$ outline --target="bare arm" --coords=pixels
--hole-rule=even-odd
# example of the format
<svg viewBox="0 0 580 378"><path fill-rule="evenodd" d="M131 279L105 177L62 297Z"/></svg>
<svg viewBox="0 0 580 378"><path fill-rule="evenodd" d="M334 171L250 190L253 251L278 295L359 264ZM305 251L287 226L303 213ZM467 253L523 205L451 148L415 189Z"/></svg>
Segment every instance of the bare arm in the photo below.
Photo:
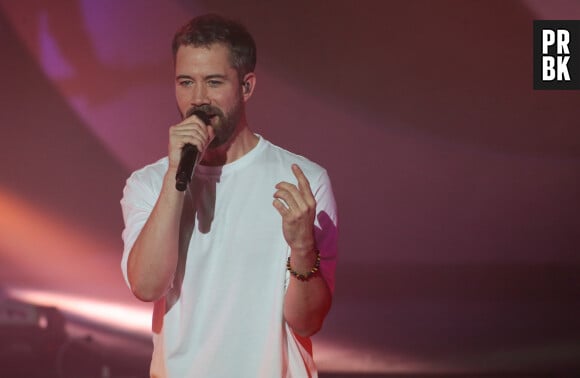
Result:
<svg viewBox="0 0 580 378"><path fill-rule="evenodd" d="M154 301L161 297L170 286L176 269L178 256L179 225L184 199L184 192L180 192L175 189L175 173L168 170L165 176L161 192L153 210L131 249L128 261L127 272L132 291L136 297L144 301Z"/></svg>
<svg viewBox="0 0 580 378"><path fill-rule="evenodd" d="M316 260L316 244L314 236L314 220L316 213L316 202L312 193L309 182L301 170L297 165L293 165L292 170L298 181L298 186L283 182L275 186L278 190L275 194L274 206L282 216L284 237L291 248L290 260L292 269L297 272L305 274L314 267ZM300 281L296 277L291 276L284 303L284 319L299 336L310 336L318 331L322 326L324 319L330 308L332 298L330 290L323 276L318 274L305 281ZM289 207L286 207L279 199L283 199Z"/></svg>
<svg viewBox="0 0 580 378"><path fill-rule="evenodd" d="M127 275L132 290L135 296L144 301L154 301L162 297L170 286L176 270L178 258L179 234L179 228L184 199L184 192L180 192L175 189L175 177L181 156L182 147L187 143L194 144L202 154L214 135L212 128L204 125L197 117L193 116L176 125L171 127L169 133L169 166L163 180L162 188L156 203L134 244L129 255L127 266Z"/></svg>
<svg viewBox="0 0 580 378"><path fill-rule="evenodd" d="M286 321L297 334L301 336L306 337L313 335L321 329L323 322L330 308L332 299L330 291L322 275L318 274L306 281L300 281L296 277L291 276L289 285L286 293L284 305L284 317ZM300 273L309 271L314 266L316 255L312 252L306 253L292 249L291 256L291 261L292 269Z"/></svg>

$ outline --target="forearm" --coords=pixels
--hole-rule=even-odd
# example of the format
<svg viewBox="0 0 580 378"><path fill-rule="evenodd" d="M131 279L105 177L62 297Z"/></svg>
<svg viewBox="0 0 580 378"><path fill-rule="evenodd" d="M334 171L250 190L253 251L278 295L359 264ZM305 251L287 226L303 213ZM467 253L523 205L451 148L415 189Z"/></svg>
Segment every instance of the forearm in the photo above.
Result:
<svg viewBox="0 0 580 378"><path fill-rule="evenodd" d="M284 317L286 321L295 332L300 336L307 337L312 335L319 331L330 308L332 299L329 288L320 272L317 273L304 282L291 275L285 298L284 307ZM315 264L316 260L316 256L314 252L310 251L305 253L298 251L292 251L290 258L291 264L291 268L298 273L306 273L311 271Z"/></svg>
<svg viewBox="0 0 580 378"><path fill-rule="evenodd" d="M129 255L127 269L129 282L135 296L144 301L155 301L163 295L171 284L176 269L178 257L179 227L184 198L184 194L175 189L175 173L168 172L165 177L159 197L148 219L135 242Z"/></svg>

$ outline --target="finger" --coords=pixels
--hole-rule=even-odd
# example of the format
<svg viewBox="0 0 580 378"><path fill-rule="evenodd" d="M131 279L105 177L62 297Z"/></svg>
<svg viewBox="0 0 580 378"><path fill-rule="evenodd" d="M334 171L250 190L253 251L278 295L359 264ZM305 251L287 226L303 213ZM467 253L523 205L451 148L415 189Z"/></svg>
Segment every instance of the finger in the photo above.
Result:
<svg viewBox="0 0 580 378"><path fill-rule="evenodd" d="M197 139L204 143L208 141L210 136L206 134L199 130L193 129L195 130L175 130L172 132L172 136L182 139L183 138L192 138Z"/></svg>
<svg viewBox="0 0 580 378"><path fill-rule="evenodd" d="M288 210L297 210L301 209L295 198L288 190L282 189L278 189L274 194L274 198L280 200L280 199L284 201Z"/></svg>
<svg viewBox="0 0 580 378"><path fill-rule="evenodd" d="M170 139L170 148L173 149L182 150L185 145L190 144L195 146L200 151L204 149L205 143L204 139L197 135L194 136L190 135L173 135Z"/></svg>
<svg viewBox="0 0 580 378"><path fill-rule="evenodd" d="M216 136L215 131L212 126L207 126L207 130L209 138L209 142L211 142L215 137Z"/></svg>
<svg viewBox="0 0 580 378"><path fill-rule="evenodd" d="M187 119L182 122L176 125L171 128L171 132L177 135L189 135L187 134L193 135L198 134L201 138L201 139L205 141L210 139L209 128L211 128L202 123L198 122L194 119L193 120Z"/></svg>
<svg viewBox="0 0 580 378"><path fill-rule="evenodd" d="M206 126L206 123L200 118L195 114L192 114L192 115L183 119L181 123L193 123L198 124L204 126Z"/></svg>
<svg viewBox="0 0 580 378"><path fill-rule="evenodd" d="M311 199L314 200L314 196L311 190L309 181L301 169L297 164L292 164L292 170L298 182L298 187L300 191L304 194L306 199L309 200ZM308 202L311 203L311 201Z"/></svg>
<svg viewBox="0 0 580 378"><path fill-rule="evenodd" d="M208 128L207 126L196 123L182 123L172 127L172 130L177 133L187 133L196 132L206 137L209 135L208 132Z"/></svg>
<svg viewBox="0 0 580 378"><path fill-rule="evenodd" d="M315 209L316 205L316 201L309 188L305 191L307 192L302 191L297 187L295 185L284 182L280 182L282 183L277 184L276 188L280 188L289 191L293 195L295 199L299 204L301 209L308 210Z"/></svg>
<svg viewBox="0 0 580 378"><path fill-rule="evenodd" d="M274 199L272 205L273 203L273 205L282 217L285 217L289 210L288 209L281 200L277 199Z"/></svg>
<svg viewBox="0 0 580 378"><path fill-rule="evenodd" d="M200 150L204 150L206 146L210 142L211 138L211 133L208 129L212 128L203 127L193 124L183 124L181 125L177 125L171 128L170 133L170 138L174 140L178 147L183 147L184 144L190 143L196 145Z"/></svg>
<svg viewBox="0 0 580 378"><path fill-rule="evenodd" d="M179 148L183 149L185 145L190 144L196 147L197 151L202 151L205 149L205 145L204 141L197 138L190 137L186 137L184 138L179 140Z"/></svg>
<svg viewBox="0 0 580 378"><path fill-rule="evenodd" d="M278 189L287 193L296 205L294 208L299 209L304 211L308 210L308 202L304 199L302 194L296 186L292 184L285 182L281 182L276 185L276 189Z"/></svg>

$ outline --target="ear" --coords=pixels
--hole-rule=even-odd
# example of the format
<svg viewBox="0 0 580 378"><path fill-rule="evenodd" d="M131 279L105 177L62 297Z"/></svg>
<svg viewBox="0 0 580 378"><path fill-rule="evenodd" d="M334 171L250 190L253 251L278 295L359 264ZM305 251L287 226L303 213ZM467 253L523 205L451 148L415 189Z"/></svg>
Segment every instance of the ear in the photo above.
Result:
<svg viewBox="0 0 580 378"><path fill-rule="evenodd" d="M244 101L245 102L247 102L252 95L255 88L256 82L256 76L252 71L251 73L247 73L244 77L242 83L242 93Z"/></svg>

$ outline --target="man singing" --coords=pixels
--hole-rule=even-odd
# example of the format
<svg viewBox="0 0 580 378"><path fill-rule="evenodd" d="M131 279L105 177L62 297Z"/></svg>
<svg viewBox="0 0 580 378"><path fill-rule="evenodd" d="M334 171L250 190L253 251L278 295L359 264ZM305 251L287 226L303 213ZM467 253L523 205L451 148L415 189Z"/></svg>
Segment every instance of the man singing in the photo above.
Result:
<svg viewBox="0 0 580 378"><path fill-rule="evenodd" d="M176 101L183 121L169 128L168 156L133 173L127 181L121 202L125 224L122 271L134 295L141 300L154 302L153 327L154 350L150 370L151 377L268 377L317 377L310 337L320 329L331 305L337 252L337 212L329 178L325 169L307 159L276 146L249 130L244 104L252 97L256 84L256 48L253 38L241 24L216 15L205 15L193 19L177 32L173 41ZM196 147L198 162L186 191L176 190L176 177L182 158L182 150L187 143Z"/></svg>

